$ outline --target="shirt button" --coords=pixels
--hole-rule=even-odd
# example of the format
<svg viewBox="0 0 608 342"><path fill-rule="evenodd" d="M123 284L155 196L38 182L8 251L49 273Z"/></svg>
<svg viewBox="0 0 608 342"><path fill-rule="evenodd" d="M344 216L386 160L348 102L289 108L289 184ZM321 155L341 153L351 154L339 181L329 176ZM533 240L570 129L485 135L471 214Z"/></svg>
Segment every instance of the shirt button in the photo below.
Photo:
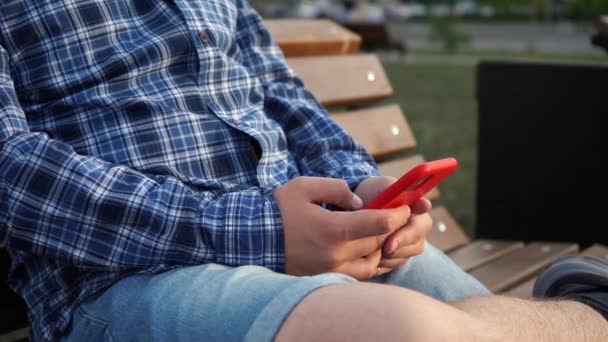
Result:
<svg viewBox="0 0 608 342"><path fill-rule="evenodd" d="M207 44L209 41L209 36L204 32L200 32L199 35L200 40L203 44Z"/></svg>

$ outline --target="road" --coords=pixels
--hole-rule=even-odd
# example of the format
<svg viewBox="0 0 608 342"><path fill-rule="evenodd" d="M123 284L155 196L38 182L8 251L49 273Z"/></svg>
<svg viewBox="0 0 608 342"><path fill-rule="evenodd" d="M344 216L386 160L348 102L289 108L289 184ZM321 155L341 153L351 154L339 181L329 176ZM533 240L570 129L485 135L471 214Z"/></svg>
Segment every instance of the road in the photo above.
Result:
<svg viewBox="0 0 608 342"><path fill-rule="evenodd" d="M594 28L590 25L577 25L572 23L562 22L549 24L523 23L464 23L460 25L460 29L472 38L469 48L484 50L501 50L519 52L577 53L602 54L602 50L592 45L590 40ZM421 23L390 23L389 28L390 34L402 41L410 48L439 48L439 43L430 39L431 31L429 25Z"/></svg>

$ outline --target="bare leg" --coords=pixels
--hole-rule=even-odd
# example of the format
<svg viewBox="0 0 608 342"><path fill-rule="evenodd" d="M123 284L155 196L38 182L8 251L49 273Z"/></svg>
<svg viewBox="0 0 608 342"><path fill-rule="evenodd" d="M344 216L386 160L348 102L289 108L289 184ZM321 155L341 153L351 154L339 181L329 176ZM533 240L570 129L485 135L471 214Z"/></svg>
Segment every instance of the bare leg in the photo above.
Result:
<svg viewBox="0 0 608 342"><path fill-rule="evenodd" d="M314 292L303 300L290 315L277 335L277 341L494 341L608 341L608 323L597 313L584 305L575 302L565 301L538 302L497 296L484 296L467 299L451 304L444 303L417 292L394 286L362 283L327 286Z"/></svg>
<svg viewBox="0 0 608 342"><path fill-rule="evenodd" d="M442 341L464 341L499 340L499 335L491 336L481 321L462 311L418 292L395 286L365 283L331 285L317 290L304 299L289 316L277 335L277 341Z"/></svg>
<svg viewBox="0 0 608 342"><path fill-rule="evenodd" d="M475 297L453 303L452 305L475 317L481 318L488 327L500 327L509 340L520 341L608 341L608 322L598 313L586 305L575 301L567 300L527 300L511 297L494 296L490 297Z"/></svg>

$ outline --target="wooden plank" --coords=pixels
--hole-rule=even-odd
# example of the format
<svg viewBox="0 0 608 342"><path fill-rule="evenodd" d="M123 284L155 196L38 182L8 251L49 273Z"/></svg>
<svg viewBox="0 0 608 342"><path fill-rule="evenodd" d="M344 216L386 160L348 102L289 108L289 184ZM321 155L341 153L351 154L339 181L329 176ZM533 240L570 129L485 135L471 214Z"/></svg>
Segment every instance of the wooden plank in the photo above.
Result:
<svg viewBox="0 0 608 342"><path fill-rule="evenodd" d="M399 105L389 105L367 109L344 112L333 113L332 118L341 126L377 160L405 151L412 149L416 147L416 141L408 123L405 118Z"/></svg>
<svg viewBox="0 0 608 342"><path fill-rule="evenodd" d="M478 267L513 251L524 247L524 243L520 241L496 240L479 239L467 245L448 253L449 257L464 270L468 272Z"/></svg>
<svg viewBox="0 0 608 342"><path fill-rule="evenodd" d="M533 297L533 290L534 284L537 278L536 276L531 278L519 285L503 293L505 295L515 297L528 299Z"/></svg>
<svg viewBox="0 0 608 342"><path fill-rule="evenodd" d="M355 54L350 55L315 57L302 57L288 58L287 62L304 83L306 88L311 91L320 103L327 107L363 105L389 97L393 95L393 89L384 71L382 64L375 54Z"/></svg>
<svg viewBox="0 0 608 342"><path fill-rule="evenodd" d="M447 252L470 242L469 238L459 225L444 206L440 206L432 209L430 213L433 220L433 227L427 236L427 241L434 246L443 251Z"/></svg>
<svg viewBox="0 0 608 342"><path fill-rule="evenodd" d="M507 291L503 294L517 297L524 298L532 298L534 284L537 278L537 275L510 290ZM608 247L600 244L595 244L585 249L578 254L579 257L590 256L602 258L608 260Z"/></svg>
<svg viewBox="0 0 608 342"><path fill-rule="evenodd" d="M601 244L595 244L591 246L582 251L579 255L581 257L587 256L591 256L601 258L608 260L608 246L605 246Z"/></svg>
<svg viewBox="0 0 608 342"><path fill-rule="evenodd" d="M410 157L403 157L389 161L381 162L377 164L382 175L391 176L397 178L401 177L402 175L416 166L424 162L426 160L420 155L414 155ZM438 199L441 195L440 190L436 187L427 193L424 197L430 200L434 200Z"/></svg>
<svg viewBox="0 0 608 342"><path fill-rule="evenodd" d="M535 242L514 251L492 261L486 263L470 272L470 274L479 280L489 288L493 293L500 293L516 286L525 280L530 278L549 265L560 256L576 254L578 250L578 244L574 243L540 242Z"/></svg>
<svg viewBox="0 0 608 342"><path fill-rule="evenodd" d="M0 334L0 341L13 342L26 342L30 341L29 336L30 338L30 329L29 327L25 327L23 328L9 332L5 334Z"/></svg>
<svg viewBox="0 0 608 342"><path fill-rule="evenodd" d="M360 35L330 20L320 19L267 19L263 22L271 35L286 57L345 54L351 54L357 52L360 48L362 40Z"/></svg>
<svg viewBox="0 0 608 342"><path fill-rule="evenodd" d="M346 22L341 25L361 36L362 44L361 48L367 51L379 51L377 50L406 52L404 43L398 39L393 39L388 28L389 25L385 22L377 22L359 21L354 21Z"/></svg>

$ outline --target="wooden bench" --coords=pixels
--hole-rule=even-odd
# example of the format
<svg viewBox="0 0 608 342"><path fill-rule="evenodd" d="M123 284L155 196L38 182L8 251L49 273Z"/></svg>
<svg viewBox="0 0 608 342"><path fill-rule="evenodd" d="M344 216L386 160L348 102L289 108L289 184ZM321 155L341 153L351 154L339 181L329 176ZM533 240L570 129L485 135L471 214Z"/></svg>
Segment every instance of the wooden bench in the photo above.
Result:
<svg viewBox="0 0 608 342"><path fill-rule="evenodd" d="M273 20L267 20L271 33L288 57L288 63L301 78L306 86L330 112L333 119L366 148L378 163L382 174L397 177L426 159L416 151L416 140L406 118L407 108L404 112L398 105L387 105L393 95L393 89L377 56L364 51L336 49L332 55L322 47L323 33L316 40L311 37L310 32L320 32L321 28L312 31L315 21L281 20L281 33L273 31L274 25ZM435 203L431 215L434 220L434 227L428 238L429 242L441 249L460 266L498 294L513 295L531 298L533 281L538 274L558 258L565 255L594 254L608 256L607 247L597 244L583 251L577 242L556 242L549 239L536 241L489 239L479 239L467 235L444 205L436 204L441 197L441 189L436 189L426 196ZM343 32L347 28L333 22L335 28L330 30ZM321 21L317 24L328 30L327 21ZM298 38L304 30L306 24L306 40ZM309 46L293 48L296 41ZM306 56L298 55L293 51L306 51ZM354 39L351 34L344 34L345 39ZM286 35L288 31L292 36Z"/></svg>
<svg viewBox="0 0 608 342"><path fill-rule="evenodd" d="M330 110L332 117L369 151L378 163L382 174L397 177L426 159L416 151L416 140L401 107L397 105L378 104L382 100L390 99L393 94L393 90L377 55L360 52L361 38L343 27L326 20L268 20L267 25L275 39L288 58L288 63L301 77L306 85L325 107ZM428 238L429 242L441 249L466 271L473 275L498 294L530 297L534 278L557 257L564 255L592 255L608 259L608 247L597 244L582 251L577 243L560 243L545 241L526 242L514 240L477 239L466 234L446 207L436 202L442 197L441 189L435 189L426 196L434 202L434 208L431 213L434 221L433 229ZM27 326L23 303L6 288L0 287L0 299L3 321L0 327L0 340L15 341L27 338ZM6 279L8 265L0 263L2 279ZM0 261L7 262L7 257L0 251Z"/></svg>

